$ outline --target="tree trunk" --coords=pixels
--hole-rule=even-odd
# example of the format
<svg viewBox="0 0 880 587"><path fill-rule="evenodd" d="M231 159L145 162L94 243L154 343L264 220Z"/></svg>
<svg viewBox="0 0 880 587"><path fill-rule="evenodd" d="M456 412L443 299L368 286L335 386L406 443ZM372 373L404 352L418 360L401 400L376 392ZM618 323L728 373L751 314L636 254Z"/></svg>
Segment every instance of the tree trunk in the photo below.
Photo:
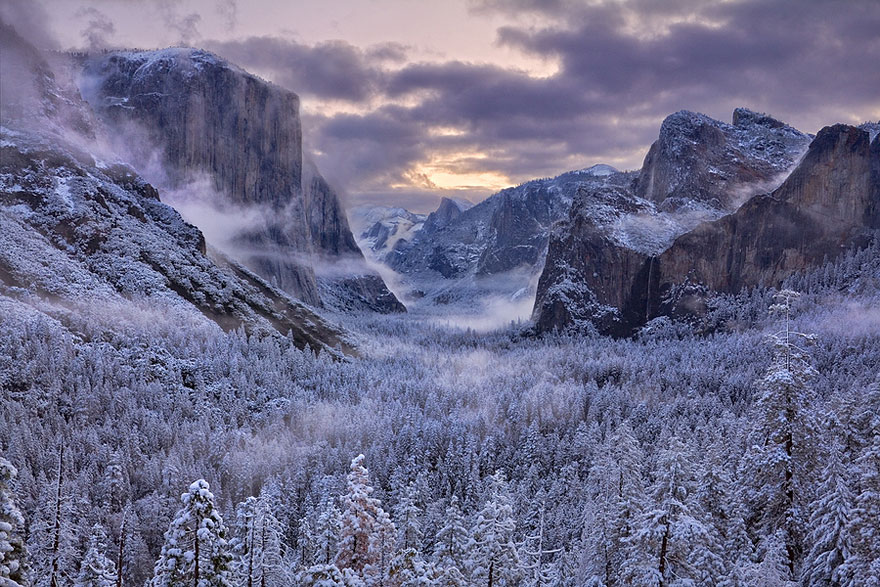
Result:
<svg viewBox="0 0 880 587"><path fill-rule="evenodd" d="M664 577L666 569L666 561L668 553L669 523L668 519L665 524L664 534L662 538L658 569L660 577L659 582L659 587L664 587Z"/></svg>
<svg viewBox="0 0 880 587"><path fill-rule="evenodd" d="M253 587L254 556L254 529L253 525L254 523L252 517L249 532L249 551L248 574L247 587Z"/></svg>
<svg viewBox="0 0 880 587"><path fill-rule="evenodd" d="M197 523L195 530L195 536L194 547L195 555L194 578L194 587L198 587L199 583L200 575L199 561L200 557L199 548L199 539L198 534L199 524Z"/></svg>

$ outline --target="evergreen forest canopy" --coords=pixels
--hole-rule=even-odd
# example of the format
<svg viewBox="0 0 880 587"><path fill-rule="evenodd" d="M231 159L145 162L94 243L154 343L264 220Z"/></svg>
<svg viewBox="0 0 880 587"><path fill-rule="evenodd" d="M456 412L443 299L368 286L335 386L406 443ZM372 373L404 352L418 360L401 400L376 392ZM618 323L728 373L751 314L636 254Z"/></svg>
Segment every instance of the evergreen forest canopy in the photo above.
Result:
<svg viewBox="0 0 880 587"><path fill-rule="evenodd" d="M705 323L694 325L657 318L634 339L557 335L533 339L516 328L489 334L451 331L403 317L346 317L362 355L345 361L299 349L281 336L248 337L241 329L226 334L209 323L183 326L151 318L149 307L122 328L98 308L55 319L9 297L0 297L0 383L0 585L525 585L880 585L880 393L880 244L875 244L786 281L783 292L760 288L715 298Z"/></svg>

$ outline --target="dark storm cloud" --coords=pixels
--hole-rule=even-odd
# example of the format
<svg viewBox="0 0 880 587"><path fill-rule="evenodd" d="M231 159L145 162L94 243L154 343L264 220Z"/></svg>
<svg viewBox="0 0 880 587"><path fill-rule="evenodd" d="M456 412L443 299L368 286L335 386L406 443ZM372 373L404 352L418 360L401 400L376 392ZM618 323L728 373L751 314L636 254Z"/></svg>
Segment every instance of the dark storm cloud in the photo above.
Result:
<svg viewBox="0 0 880 587"><path fill-rule="evenodd" d="M472 61L413 62L417 49L389 42L361 48L341 40L308 45L281 37L256 37L203 43L213 51L300 94L306 101L304 128L321 170L354 194L380 198L384 189L390 202L403 184L417 185L425 161L452 161L450 171L502 173L514 183L600 162L636 168L666 115L684 108L727 120L736 105L763 111L810 131L834 122L877 117L880 106L880 1L746 0L731 1L681 0L470 0L470 8L482 18L496 12L507 25L497 30L496 41L501 47L559 66L551 76L539 78L515 69L485 63L475 54ZM170 0L149 0L169 32L182 42L199 43L201 17ZM38 3L0 0L0 7L43 46L54 45L41 23L47 20ZM114 31L113 24L92 8L82 13L85 39L93 46L104 44ZM233 30L238 16L236 0L216 0L215 5ZM346 109L345 113L319 106L322 102ZM422 193L414 187L407 197Z"/></svg>
<svg viewBox="0 0 880 587"><path fill-rule="evenodd" d="M383 74L379 66L384 61L401 59L403 48L398 45L386 44L366 52L343 41L330 41L311 46L276 37L252 37L240 41L212 42L206 43L209 48L247 69L254 69L270 73L274 81L298 93L326 99L337 99L357 102L366 100L373 95Z"/></svg>
<svg viewBox="0 0 880 587"><path fill-rule="evenodd" d="M646 10L657 3L633 2L629 4L642 19L647 37L641 38L624 29L623 14L606 6L584 7L577 10L574 27L553 26L535 31L507 26L499 31L499 42L536 54L561 59L563 75L577 81L581 86L632 102L642 96L674 91L679 100L738 97L745 99L758 95L779 109L795 111L826 104L831 99L839 106L862 106L876 99L877 85L875 73L880 55L878 44L880 25L880 6L875 2L740 2L713 4L678 1L682 16L695 15L694 21L664 25L662 19L673 15Z"/></svg>
<svg viewBox="0 0 880 587"><path fill-rule="evenodd" d="M475 10L542 13L545 26L509 26L498 30L498 43L538 56L559 61L559 72L546 79L495 66L458 62L408 65L383 77L381 88L387 98L416 97L416 105L393 112L393 126L383 108L357 118L345 117L342 127L354 124L363 131L355 141L374 131L375 148L391 147L400 156L390 157L384 169L371 151L359 166L356 153L345 157L370 178L393 175L426 153L438 148L470 148L487 154L482 166L518 179L564 171L567 165L617 159L632 161L651 143L664 116L680 109L693 109L727 120L733 108L742 104L815 129L840 118L875 115L880 105L880 4L874 1L832 2L778 0L713 3L693 0L612 2L589 5L577 2L522 2L475 2ZM349 141L330 119L321 128L339 149ZM461 128L466 134L453 140L430 136L431 126Z"/></svg>

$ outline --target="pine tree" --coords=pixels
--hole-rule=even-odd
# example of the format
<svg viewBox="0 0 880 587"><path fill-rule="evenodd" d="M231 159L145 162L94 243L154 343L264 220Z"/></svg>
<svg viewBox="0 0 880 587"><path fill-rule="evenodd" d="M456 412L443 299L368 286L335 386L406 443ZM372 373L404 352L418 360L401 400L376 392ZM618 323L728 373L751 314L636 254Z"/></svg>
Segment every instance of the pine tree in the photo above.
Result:
<svg viewBox="0 0 880 587"><path fill-rule="evenodd" d="M229 540L229 547L232 557L231 569L235 584L250 587L259 583L260 574L257 567L262 554L258 546L260 528L257 518L257 497L248 497L245 501L239 504L236 509L236 521L234 525L233 537Z"/></svg>
<svg viewBox="0 0 880 587"><path fill-rule="evenodd" d="M806 585L841 585L841 581L837 569L850 557L852 546L849 534L853 507L853 496L849 487L845 469L841 461L840 448L836 438L832 442L827 459L827 464L823 472L824 482L819 489L815 503L811 506L810 531L807 543L812 546L805 561L803 576Z"/></svg>
<svg viewBox="0 0 880 587"><path fill-rule="evenodd" d="M214 497L206 480L197 480L181 497L183 508L179 510L166 533L160 557L155 566L151 587L230 587L232 583L231 570L231 557L226 540L226 530L221 516L214 505Z"/></svg>
<svg viewBox="0 0 880 587"><path fill-rule="evenodd" d="M416 549L408 548L397 555L392 563L389 574L390 584L396 587L438 587L437 571L432 564L425 562Z"/></svg>
<svg viewBox="0 0 880 587"><path fill-rule="evenodd" d="M79 573L74 583L74 587L113 587L117 581L117 572L116 565L105 554L107 546L107 537L103 527L97 523L93 528L89 541L89 545L81 564Z"/></svg>
<svg viewBox="0 0 880 587"><path fill-rule="evenodd" d="M365 457L361 454L352 460L347 480L347 491L342 497L343 507L340 536L335 563L340 570L351 569L358 573L362 572L365 566L373 562L370 549L372 536L380 508L380 501L370 496L374 490L370 483L368 470L363 465Z"/></svg>
<svg viewBox="0 0 880 587"><path fill-rule="evenodd" d="M562 549L547 549L545 539L545 504L542 500L538 513L538 521L535 533L526 537L520 549L523 561L521 566L523 571L524 579L523 585L531 587L542 587L559 584L559 577L555 564L545 564L543 559L549 555L558 554Z"/></svg>
<svg viewBox="0 0 880 587"><path fill-rule="evenodd" d="M753 565L745 572L746 584L750 587L796 587L796 583L792 579L790 569L790 561L786 539L785 530L781 529L763 540L759 550L764 552L760 563Z"/></svg>
<svg viewBox="0 0 880 587"><path fill-rule="evenodd" d="M457 497L453 495L446 509L444 526L437 533L434 554L434 560L438 566L445 568L454 567L460 571L464 570L466 550L470 541L470 534L459 506Z"/></svg>
<svg viewBox="0 0 880 587"><path fill-rule="evenodd" d="M397 530L389 515L379 506L376 511L376 518L369 539L368 558L370 562L363 568L363 576L368 585L380 587L387 587L391 565L395 555L397 539Z"/></svg>
<svg viewBox="0 0 880 587"><path fill-rule="evenodd" d="M0 456L0 587L24 587L28 584L27 577L27 553L24 541L21 534L24 529L24 519L17 507L11 485L17 475L17 470L4 458Z"/></svg>
<svg viewBox="0 0 880 587"><path fill-rule="evenodd" d="M299 587L365 587L363 582L350 568L342 572L336 565L330 564L320 564L308 568L299 573L296 578L296 585Z"/></svg>
<svg viewBox="0 0 880 587"><path fill-rule="evenodd" d="M771 307L771 311L781 314L784 320L784 328L770 337L774 346L773 360L761 382L755 408L752 445L746 456L746 469L751 482L746 494L752 510L750 525L759 536L776 535L778 530L783 530L785 549L788 558L789 574L793 575L801 556L803 530L807 522L803 518L803 493L809 471L815 462L810 414L807 408L815 403L808 383L815 374L805 349L797 343L814 344L815 336L793 331L791 327L792 304L799 294L784 289L775 296L777 303Z"/></svg>
<svg viewBox="0 0 880 587"><path fill-rule="evenodd" d="M704 564L711 559L713 553L707 552L709 548L708 532L705 526L692 512L690 502L695 485L694 477L686 447L678 438L673 437L666 449L661 452L658 461L657 478L651 489L652 506L639 517L632 536L628 540L631 547L624 573L628 585L656 585L660 587L673 584L677 580L697 581L706 569L697 569L697 562ZM715 584L719 578L715 575L703 584Z"/></svg>
<svg viewBox="0 0 880 587"><path fill-rule="evenodd" d="M265 491L265 486L259 498L249 497L236 508L236 521L234 525L233 538L228 542L232 558L231 566L235 584L250 587L271 583L276 579L282 563L281 542L282 526L275 516L270 503L272 499L270 492Z"/></svg>
<svg viewBox="0 0 880 587"><path fill-rule="evenodd" d="M414 483L410 483L400 501L397 508L396 518L400 524L400 546L402 551L411 548L420 550L423 537L421 526L421 520L422 510L416 505L416 492Z"/></svg>
<svg viewBox="0 0 880 587"><path fill-rule="evenodd" d="M314 530L316 564L330 564L335 559L337 544L341 530L341 513L336 505L332 495L325 491L319 506L320 510Z"/></svg>
<svg viewBox="0 0 880 587"><path fill-rule="evenodd" d="M581 539L581 579L597 584L614 585L619 583L619 574L625 563L628 538L632 535L634 523L641 511L645 502L642 477L643 453L627 421L618 426L598 452L589 476L590 483L589 500L584 507L583 517L584 523Z"/></svg>
<svg viewBox="0 0 880 587"><path fill-rule="evenodd" d="M476 585L498 586L507 585L515 585L519 575L520 560L514 540L514 535L516 523L513 517L513 510L507 488L507 483L504 473L499 470L489 478L488 498L478 514L472 532L472 543L469 549L473 559L473 567L470 573L472 582Z"/></svg>
<svg viewBox="0 0 880 587"><path fill-rule="evenodd" d="M858 492L854 499L855 506L846 532L852 542L850 556L837 570L837 576L841 584L849 587L864 586L880 587L880 540L880 532L877 528L880 517L880 417L876 417L874 435L854 464L853 472L857 480Z"/></svg>

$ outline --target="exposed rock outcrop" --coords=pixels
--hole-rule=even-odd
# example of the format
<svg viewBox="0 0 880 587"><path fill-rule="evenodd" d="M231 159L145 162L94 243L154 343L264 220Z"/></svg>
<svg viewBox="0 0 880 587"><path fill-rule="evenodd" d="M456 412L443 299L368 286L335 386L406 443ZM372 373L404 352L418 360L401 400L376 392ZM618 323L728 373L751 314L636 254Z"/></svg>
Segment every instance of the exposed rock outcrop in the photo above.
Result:
<svg viewBox="0 0 880 587"><path fill-rule="evenodd" d="M735 212L714 222L702 224L680 238L653 262L652 277L645 287L634 290L627 306L645 308L649 318L661 314L698 312L702 306L701 290L734 293L743 288L758 285L776 286L791 274L835 257L843 250L867 241L868 231L880 228L880 218L877 213L880 202L880 141L869 142L869 133L845 124L822 128L802 161L785 182L772 193L754 197Z"/></svg>
<svg viewBox="0 0 880 587"><path fill-rule="evenodd" d="M740 108L734 111L732 126L700 114L681 111L666 118L661 126L659 138L651 147L646 157L635 189L637 195L654 202L667 210L698 203L724 210L732 210L750 196L769 189L774 179L791 168L811 140L809 136L768 116Z"/></svg>
<svg viewBox="0 0 880 587"><path fill-rule="evenodd" d="M534 317L539 331L591 325L605 332L624 336L654 317L698 315L706 311L706 298L714 292L734 293L746 287L761 285L775 286L791 274L834 257L847 248L867 242L870 231L880 228L880 138L872 142L869 131L842 124L822 129L786 180L771 192L753 196L734 212L679 231L675 239L654 247L637 246L619 233L620 220L611 222L589 211L597 206L597 194L582 195L573 206L568 222L559 227L550 243L547 261L539 284ZM686 119L700 121L685 150L676 178L681 179L663 199L645 188L645 176L658 161L649 155L631 194L621 185L619 200L612 207L619 212L631 206L620 218L638 218L645 215L645 205L658 203L662 211L671 196L691 207L716 191L719 184L710 183L711 191L699 179L707 166L700 153L710 153L723 142L717 128L709 128L702 118ZM755 177L764 177L793 160L783 148L770 160L753 160L753 167L741 167L741 156L723 185L753 187ZM734 125L745 128L763 127L797 136L780 122L742 109L734 113ZM638 194L653 195L654 200L642 200ZM669 216L651 215L653 222ZM764 130L757 128L758 137L764 137ZM696 181L686 192L682 187ZM695 200L687 200L687 194L694 194Z"/></svg>
<svg viewBox="0 0 880 587"><path fill-rule="evenodd" d="M360 255L337 195L315 169L304 175L299 99L295 94L266 82L205 51L179 48L156 51L113 52L84 60L82 91L104 122L115 130L140 161L150 161L151 149L159 148L158 171L147 165L145 171L159 183L172 189L186 188L193 180L208 178L217 194L217 207L239 206L258 211L263 220L243 228L234 240L237 256L256 272L312 306L323 305L314 266L329 256ZM366 272L373 286L354 301L367 297L371 309L387 308L388 291L378 274ZM379 297L369 298L371 290Z"/></svg>
<svg viewBox="0 0 880 587"><path fill-rule="evenodd" d="M629 185L620 181L611 193L608 185L578 195L567 220L554 231L539 284L533 316L538 332L590 325L602 331L623 336L660 313L699 312L703 307L702 297L710 288L728 292L749 284L777 279L813 261L813 256L800 257L788 252L789 259L776 264L779 271L757 275L750 265L759 261L753 256L738 262L723 263L725 246L738 256L738 247L758 247L766 254L781 241L766 246L750 244L752 238L759 238L757 225L776 219L777 224L767 230L768 239L784 219L794 223L802 222L798 214L832 215L851 228L856 215L864 212L864 202L852 202L842 184L833 195L809 169L820 169L830 164L818 154L827 152L831 138L824 132L812 142L810 137L770 117L744 109L736 109L731 126L694 113L679 112L667 118L638 175ZM785 210L776 210L769 202L753 212L761 198L754 195L775 189L789 171L791 175L775 193L778 198L801 202L785 205ZM817 239L833 221L803 227L803 239ZM735 243L726 243L715 226L726 226L743 237ZM850 178L866 176L862 171L846 168L832 173ZM840 138L845 146L854 141L853 149L865 151L864 139ZM742 198L747 202L733 214Z"/></svg>

